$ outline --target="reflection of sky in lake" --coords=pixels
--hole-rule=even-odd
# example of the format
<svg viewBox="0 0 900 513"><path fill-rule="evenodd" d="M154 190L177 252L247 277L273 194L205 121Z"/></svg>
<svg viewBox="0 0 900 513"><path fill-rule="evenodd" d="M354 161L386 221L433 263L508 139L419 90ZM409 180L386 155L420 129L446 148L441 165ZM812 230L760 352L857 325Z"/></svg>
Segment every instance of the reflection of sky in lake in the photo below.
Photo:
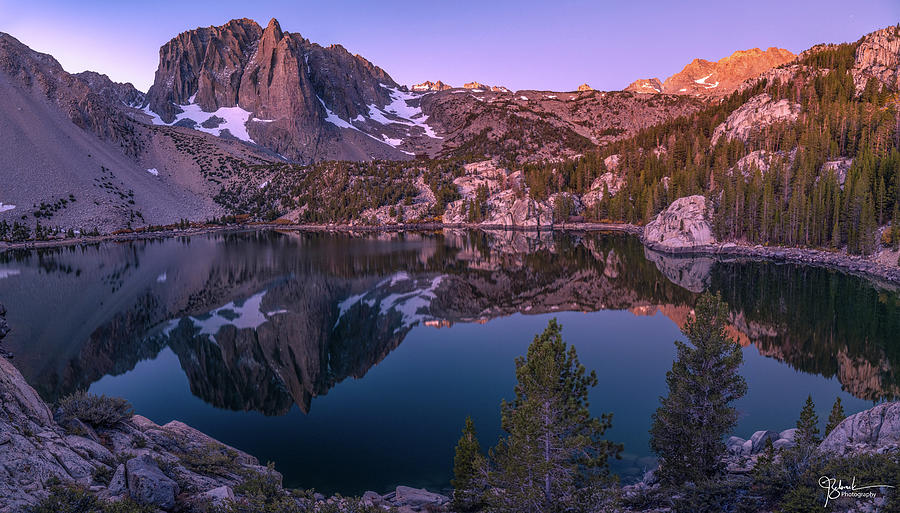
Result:
<svg viewBox="0 0 900 513"><path fill-rule="evenodd" d="M166 348L154 360L141 362L132 370L116 377L106 376L91 386L91 392L127 397L137 412L161 424L175 418L259 457L264 462L271 459L285 475L285 485L356 494L368 489L384 492L400 483L438 489L447 485L452 469L453 448L466 415L473 415L484 450L500 437L499 401L513 398L514 357L524 354L532 338L555 316L562 322L564 339L577 347L582 364L597 371L600 384L591 393L592 409L597 413L610 411L615 414L609 438L625 444L624 461L613 464L616 471L630 473L648 462L636 460L650 455L647 430L659 396L665 392L665 374L674 356L673 340L681 336L676 324L661 314L640 317L626 311L604 311L592 313L564 312L553 315L511 315L480 324L459 324L443 329L420 326L412 330L399 347L361 379L348 379L314 400L307 416L295 407L284 417L267 417L259 413L218 410L195 397L174 353ZM842 392L837 379L802 373L781 362L761 356L753 345L745 348L742 372L749 385L749 394L736 405L742 414L735 434L746 438L757 429L781 430L792 427L808 394L813 394L823 426L835 396L841 396L848 414L866 408L869 403Z"/></svg>

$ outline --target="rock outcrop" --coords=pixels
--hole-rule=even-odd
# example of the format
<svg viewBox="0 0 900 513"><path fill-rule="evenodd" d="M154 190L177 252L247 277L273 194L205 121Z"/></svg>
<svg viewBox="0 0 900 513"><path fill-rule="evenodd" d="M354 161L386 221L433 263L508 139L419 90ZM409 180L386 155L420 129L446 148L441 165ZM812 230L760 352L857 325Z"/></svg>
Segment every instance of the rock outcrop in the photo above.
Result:
<svg viewBox="0 0 900 513"><path fill-rule="evenodd" d="M68 432L58 424L48 407L9 360L0 357L0 487L0 513L20 512L46 495L51 483L77 484L92 489L99 497L108 498L120 497L128 493L133 500L167 510L174 508L177 501L190 501L196 496L222 486L232 487L243 480L246 472L267 472L253 457L222 444L183 424L175 422L160 426L138 415L111 428L93 428L79 421L74 421L78 434ZM186 461L213 456L220 464L200 470ZM166 462L166 471L161 469L158 462ZM99 476L112 475L108 482ZM127 458L125 465L116 463Z"/></svg>
<svg viewBox="0 0 900 513"><path fill-rule="evenodd" d="M638 79L627 86L624 90L637 93L650 94L659 94L663 92L663 86L658 78L652 78L648 79Z"/></svg>
<svg viewBox="0 0 900 513"><path fill-rule="evenodd" d="M698 195L678 198L644 228L643 237L645 244L654 249L666 252L685 252L697 247L710 245L716 242L710 223L706 197Z"/></svg>
<svg viewBox="0 0 900 513"><path fill-rule="evenodd" d="M453 86L446 84L439 80L435 82L430 81L426 81L422 83L413 85L410 89L417 92L431 92L448 90L453 88Z"/></svg>
<svg viewBox="0 0 900 513"><path fill-rule="evenodd" d="M855 62L851 72L857 92L863 91L871 77L890 89L894 91L900 90L900 28L893 26L870 33L862 38L856 51Z"/></svg>
<svg viewBox="0 0 900 513"><path fill-rule="evenodd" d="M711 138L711 144L715 145L722 136L729 140L737 139L746 142L754 135L767 126L780 122L792 122L797 120L801 111L801 105L786 99L775 101L767 94L764 93L753 97L730 114L725 122L716 127Z"/></svg>
<svg viewBox="0 0 900 513"><path fill-rule="evenodd" d="M878 405L872 408L847 417L820 443L819 450L824 453L843 455L863 453L872 453L895 452L900 450L900 402L892 402Z"/></svg>
<svg viewBox="0 0 900 513"><path fill-rule="evenodd" d="M577 91L582 92L594 91L594 89L586 83L582 83L584 84L579 85L577 89Z"/></svg>
<svg viewBox="0 0 900 513"><path fill-rule="evenodd" d="M467 83L462 86L466 89L475 90L490 90L490 86L481 83L476 81L471 82Z"/></svg>
<svg viewBox="0 0 900 513"><path fill-rule="evenodd" d="M794 60L796 56L788 50L772 47L764 51L758 48L736 52L715 62L702 59L695 59L685 66L682 70L661 83L658 78L639 79L631 83L625 90L638 93L688 95L719 97L727 95L738 89L742 84L772 69Z"/></svg>

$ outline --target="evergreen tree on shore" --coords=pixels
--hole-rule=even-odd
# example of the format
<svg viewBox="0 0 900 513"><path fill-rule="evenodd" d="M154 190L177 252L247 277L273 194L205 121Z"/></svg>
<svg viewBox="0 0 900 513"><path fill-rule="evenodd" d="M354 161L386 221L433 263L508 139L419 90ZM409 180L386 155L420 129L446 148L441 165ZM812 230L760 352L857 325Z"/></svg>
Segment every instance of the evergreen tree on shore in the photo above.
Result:
<svg viewBox="0 0 900 513"><path fill-rule="evenodd" d="M478 511L484 504L485 474L487 468L471 417L467 417L462 433L455 450L454 467L454 478L450 481L454 489L452 506L455 512L463 512Z"/></svg>
<svg viewBox="0 0 900 513"><path fill-rule="evenodd" d="M562 340L560 325L553 319L542 334L535 337L525 356L517 358L515 400L502 403L502 427L507 434L490 453L494 469L490 475L491 485L502 491L492 496L494 509L502 512L529 513L547 513L580 509L577 499L579 492L599 483L608 476L608 459L619 455L623 447L601 438L612 425L612 413L605 413L598 418L591 416L587 394L598 382L595 372L588 373L578 359L576 351Z"/></svg>
<svg viewBox="0 0 900 513"><path fill-rule="evenodd" d="M742 361L741 347L725 334L724 328L728 313L727 306L718 295L704 293L697 301L694 319L687 321L683 331L691 344L676 341L677 357L666 377L669 393L660 399L661 404L652 417L650 446L660 457L659 477L664 484L677 485L687 482L701 482L719 473L722 465L720 459L726 449L722 438L736 426L737 412L731 404L747 392L746 381L737 373Z"/></svg>
<svg viewBox="0 0 900 513"><path fill-rule="evenodd" d="M843 421L846 417L840 397L837 397L833 405L825 430L825 436L826 436Z"/></svg>
<svg viewBox="0 0 900 513"><path fill-rule="evenodd" d="M796 424L797 429L795 440L799 447L811 447L817 445L819 441L818 417L815 411L815 406L810 394L801 412L800 417Z"/></svg>

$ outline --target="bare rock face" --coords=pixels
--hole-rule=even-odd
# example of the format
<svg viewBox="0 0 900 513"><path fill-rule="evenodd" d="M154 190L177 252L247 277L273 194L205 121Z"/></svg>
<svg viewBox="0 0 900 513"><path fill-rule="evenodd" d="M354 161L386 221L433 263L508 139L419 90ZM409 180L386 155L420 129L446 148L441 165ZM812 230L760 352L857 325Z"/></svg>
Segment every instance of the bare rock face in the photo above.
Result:
<svg viewBox="0 0 900 513"><path fill-rule="evenodd" d="M652 78L648 79L639 79L633 82L623 90L637 93L648 94L659 94L663 92L663 86L658 78Z"/></svg>
<svg viewBox="0 0 900 513"><path fill-rule="evenodd" d="M772 69L794 60L796 56L788 50L772 47L764 51L758 48L736 52L715 62L702 59L695 59L685 66L682 71L670 77L661 83L658 78L639 79L631 83L625 90L638 93L687 95L711 97L719 97L727 95L740 88L746 81L756 78Z"/></svg>
<svg viewBox="0 0 900 513"><path fill-rule="evenodd" d="M411 90L419 92L427 92L442 91L452 89L453 87L439 80L435 82L427 81L422 83L413 85L411 88Z"/></svg>
<svg viewBox="0 0 900 513"><path fill-rule="evenodd" d="M399 87L387 73L360 56L351 54L339 44L325 47L312 43L297 34L283 31L277 20L272 19L264 30L252 19L231 20L223 26L198 28L178 35L160 49L160 61L153 85L147 95L149 107L166 124L173 123L186 105L196 105L204 112L215 112L223 108L239 107L246 119L244 126L253 141L289 158L302 162L323 159L409 158L378 137L366 135L350 121L368 118L373 107L384 108L394 101L390 91ZM394 119L377 116L380 124L390 124Z"/></svg>
<svg viewBox="0 0 900 513"><path fill-rule="evenodd" d="M577 89L577 91L582 92L589 91L593 91L594 89L586 83L582 83L584 84L579 85Z"/></svg>
<svg viewBox="0 0 900 513"><path fill-rule="evenodd" d="M145 101L145 94L139 91L130 83L120 83L114 82L106 75L91 71L85 71L72 75L84 81L92 91L112 101L121 103L130 107L141 107Z"/></svg>
<svg viewBox="0 0 900 513"><path fill-rule="evenodd" d="M900 445L900 401L882 404L848 417L837 426L821 443L819 447L819 452L842 455L864 453L896 451Z"/></svg>
<svg viewBox="0 0 900 513"><path fill-rule="evenodd" d="M716 243L708 217L706 197L699 195L678 198L652 221L645 226L643 236L645 243L653 249L670 252L688 251L692 248Z"/></svg>
<svg viewBox="0 0 900 513"><path fill-rule="evenodd" d="M874 78L893 91L900 90L900 29L893 26L869 34L862 39L856 51L856 60L851 72L857 92L863 91L870 77Z"/></svg>
<svg viewBox="0 0 900 513"><path fill-rule="evenodd" d="M606 192L610 196L614 196L625 184L625 177L611 171L609 171L596 178L592 183L589 191L583 195L582 200L586 208L591 208L603 199ZM606 159L609 160L613 157L617 157L617 154ZM614 160L617 164L618 159Z"/></svg>
<svg viewBox="0 0 900 513"><path fill-rule="evenodd" d="M737 172L741 173L745 178L750 177L755 170L760 171L764 176L773 165L780 164L788 166L792 163L796 154L796 149L790 152L759 150L752 151L737 161L733 168L729 169L729 175Z"/></svg>
<svg viewBox="0 0 900 513"><path fill-rule="evenodd" d="M788 50L773 47L763 51L758 48L736 52L715 62L699 59L695 59L680 72L668 78L663 84L663 92L670 94L695 94L711 96L722 96L732 93L743 81L756 77L770 69L794 60L796 56Z"/></svg>
<svg viewBox="0 0 900 513"><path fill-rule="evenodd" d="M205 111L213 111L222 106L235 106L243 68L248 59L251 46L261 37L262 29L255 21L248 19L232 20L220 27L205 27L181 33L160 48L160 59L154 82L148 93L150 109L158 114L165 122L173 122L177 109L177 105L190 103L192 97Z"/></svg>
<svg viewBox="0 0 900 513"><path fill-rule="evenodd" d="M826 173L833 173L838 184L843 187L848 173L853 161L853 158L840 158L840 159L824 162L820 170L820 176Z"/></svg>
<svg viewBox="0 0 900 513"><path fill-rule="evenodd" d="M490 86L481 83L476 81L472 81L474 82L467 83L462 86L466 89L475 90L490 90Z"/></svg>
<svg viewBox="0 0 900 513"><path fill-rule="evenodd" d="M768 94L764 93L753 97L740 107L731 113L725 122L716 127L711 138L711 144L715 145L721 137L725 137L729 140L738 139L745 142L762 128L777 122L790 122L798 120L802 107L797 103L793 103L786 99L775 102Z"/></svg>

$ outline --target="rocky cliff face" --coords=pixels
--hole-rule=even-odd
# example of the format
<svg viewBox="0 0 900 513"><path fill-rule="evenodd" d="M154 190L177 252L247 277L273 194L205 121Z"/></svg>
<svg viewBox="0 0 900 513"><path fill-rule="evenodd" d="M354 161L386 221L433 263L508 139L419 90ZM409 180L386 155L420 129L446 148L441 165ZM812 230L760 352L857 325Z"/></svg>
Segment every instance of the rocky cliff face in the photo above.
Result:
<svg viewBox="0 0 900 513"><path fill-rule="evenodd" d="M755 134L765 127L775 123L796 121L800 115L801 107L798 103L794 103L787 99L783 99L776 102L768 94L764 93L753 97L729 115L725 122L716 127L711 138L711 144L715 145L722 136L729 140L738 139L746 143Z"/></svg>
<svg viewBox="0 0 900 513"><path fill-rule="evenodd" d="M869 34L862 39L857 47L855 63L851 71L857 91L862 91L870 78L874 78L893 91L900 90L900 28L893 26Z"/></svg>
<svg viewBox="0 0 900 513"><path fill-rule="evenodd" d="M293 160L304 162L323 159L409 158L399 148L409 137L433 135L421 115L386 72L360 56L351 54L340 45L322 47L307 40L298 34L284 31L273 18L265 29L250 19L231 20L223 26L199 28L181 34L160 48L160 62L153 85L147 95L149 111L157 116L156 123L199 125L218 117L226 121L230 135L271 149Z"/></svg>
<svg viewBox="0 0 900 513"><path fill-rule="evenodd" d="M771 69L794 60L796 56L788 50L772 47L764 51L758 48L736 52L715 62L702 59L695 59L687 65L682 70L661 83L657 78L639 79L628 86L625 90L642 93L658 93L720 97L731 93L747 80L754 78Z"/></svg>

